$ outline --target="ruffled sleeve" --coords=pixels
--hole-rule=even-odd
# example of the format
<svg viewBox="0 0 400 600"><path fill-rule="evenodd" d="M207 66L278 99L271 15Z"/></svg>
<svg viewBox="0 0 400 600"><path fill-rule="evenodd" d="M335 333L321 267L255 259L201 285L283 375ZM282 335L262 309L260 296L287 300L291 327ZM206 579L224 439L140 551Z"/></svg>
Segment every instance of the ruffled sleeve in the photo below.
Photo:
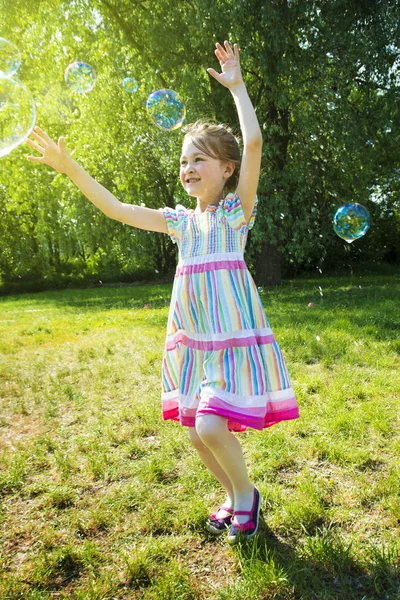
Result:
<svg viewBox="0 0 400 600"><path fill-rule="evenodd" d="M254 207L248 224L247 224L239 197L236 192L235 194L228 194L222 204L222 208L229 224L232 228L238 231L242 231L244 233L248 230L252 229L255 219L257 213L258 197L256 196Z"/></svg>
<svg viewBox="0 0 400 600"><path fill-rule="evenodd" d="M173 243L177 243L179 244L182 238L182 234L185 220L188 214L188 210L181 205L177 204L176 208L172 208L168 207L157 209L162 211L165 217L169 234Z"/></svg>

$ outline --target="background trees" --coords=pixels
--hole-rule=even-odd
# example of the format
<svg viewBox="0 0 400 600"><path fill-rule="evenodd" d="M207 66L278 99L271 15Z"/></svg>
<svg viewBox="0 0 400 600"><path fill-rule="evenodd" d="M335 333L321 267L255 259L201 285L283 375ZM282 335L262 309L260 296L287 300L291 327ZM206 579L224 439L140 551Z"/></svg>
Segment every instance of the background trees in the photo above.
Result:
<svg viewBox="0 0 400 600"><path fill-rule="evenodd" d="M279 282L281 275L293 275L307 268L332 269L344 265L350 253L365 261L399 260L399 62L399 8L394 0L365 2L342 0L225 0L178 3L167 0L131 2L127 0L43 0L39 3L0 0L2 20L0 34L14 42L23 53L19 76L34 94L38 110L37 122L53 136L64 135L76 159L121 200L153 207L194 202L185 196L178 183L178 159L183 132L164 133L151 124L144 107L148 93L164 86L180 92L188 106L187 122L205 116L229 123L239 130L232 98L205 71L212 64L215 40L231 39L239 43L246 82L257 110L264 137L259 216L249 238L248 260L260 285ZM3 283L31 280L61 284L82 279L127 280L171 272L175 263L175 249L165 235L139 231L109 220L88 202L65 177L23 160L28 148L19 148L0 161L0 272ZM367 206L371 213L372 226L366 237L349 247L333 233L331 222L334 212L341 205L354 200ZM86 96L75 96L63 83L65 66L77 59L90 63L98 74L95 88ZM129 95L120 87L123 78L130 75L138 79L139 91Z"/></svg>

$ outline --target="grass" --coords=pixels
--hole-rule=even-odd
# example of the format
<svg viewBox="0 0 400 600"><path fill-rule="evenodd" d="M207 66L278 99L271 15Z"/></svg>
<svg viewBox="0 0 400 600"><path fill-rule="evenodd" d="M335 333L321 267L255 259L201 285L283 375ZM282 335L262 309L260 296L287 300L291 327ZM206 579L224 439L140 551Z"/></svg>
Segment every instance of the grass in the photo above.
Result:
<svg viewBox="0 0 400 600"><path fill-rule="evenodd" d="M287 281L279 288L261 291L268 318L285 355L300 405L301 419L258 432L250 430L240 435L251 475L263 495L263 518L260 532L254 542L231 549L224 539L213 539L204 531L204 520L223 498L222 492L190 445L184 427L160 420L160 372L171 285L163 285L59 291L0 298L0 599L46 600L52 598L84 600L136 599L141 600L257 600L288 599L392 600L400 598L400 470L399 279L395 276L363 276Z"/></svg>

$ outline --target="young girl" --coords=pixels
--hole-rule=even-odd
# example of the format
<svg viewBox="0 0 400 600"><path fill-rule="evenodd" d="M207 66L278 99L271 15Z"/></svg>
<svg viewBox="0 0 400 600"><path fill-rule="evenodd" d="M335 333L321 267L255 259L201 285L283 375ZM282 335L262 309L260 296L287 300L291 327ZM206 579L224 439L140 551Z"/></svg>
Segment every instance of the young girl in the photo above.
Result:
<svg viewBox="0 0 400 600"><path fill-rule="evenodd" d="M67 175L93 203L109 217L138 228L167 233L179 247L179 259L173 288L162 367L162 400L163 418L177 421L188 428L190 439L204 463L225 489L227 496L223 505L209 517L208 530L217 535L229 528L228 540L235 543L240 537L251 538L258 530L261 495L250 481L239 441L231 431L243 431L248 427L260 430L280 421L298 418L298 408L280 349L267 322L260 297L243 257L248 232L255 220L262 144L262 136L254 109L242 79L237 45L232 49L226 40L223 47L217 43L215 52L221 66L222 74L208 68L209 74L230 90L237 108L243 139L242 160L236 139L226 127L199 122L186 128L181 157L180 180L187 193L197 199L196 211L180 206L156 210L122 203L84 171L68 154L62 136L57 144L37 126L27 143L42 155L27 159L46 164Z"/></svg>

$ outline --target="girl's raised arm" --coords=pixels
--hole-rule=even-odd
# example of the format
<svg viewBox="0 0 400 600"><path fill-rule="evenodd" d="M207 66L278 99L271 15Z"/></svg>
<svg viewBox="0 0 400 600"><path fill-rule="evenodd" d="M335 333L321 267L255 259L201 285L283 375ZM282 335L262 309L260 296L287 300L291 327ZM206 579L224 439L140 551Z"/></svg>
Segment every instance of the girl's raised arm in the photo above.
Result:
<svg viewBox="0 0 400 600"><path fill-rule="evenodd" d="M260 171L262 148L262 134L255 111L242 78L237 44L232 48L226 40L223 47L217 42L215 53L220 63L222 74L211 68L207 69L210 75L230 90L236 104L243 140L243 152L239 180L237 190L246 220L249 221L254 207Z"/></svg>
<svg viewBox="0 0 400 600"><path fill-rule="evenodd" d="M27 141L28 145L38 151L42 156L28 156L27 159L31 161L46 164L59 172L67 175L90 201L102 211L106 216L137 228L164 233L168 233L165 217L161 211L140 206L122 203L112 194L94 179L71 157L66 148L64 140L61 136L57 145L47 133L38 127L34 128Z"/></svg>

